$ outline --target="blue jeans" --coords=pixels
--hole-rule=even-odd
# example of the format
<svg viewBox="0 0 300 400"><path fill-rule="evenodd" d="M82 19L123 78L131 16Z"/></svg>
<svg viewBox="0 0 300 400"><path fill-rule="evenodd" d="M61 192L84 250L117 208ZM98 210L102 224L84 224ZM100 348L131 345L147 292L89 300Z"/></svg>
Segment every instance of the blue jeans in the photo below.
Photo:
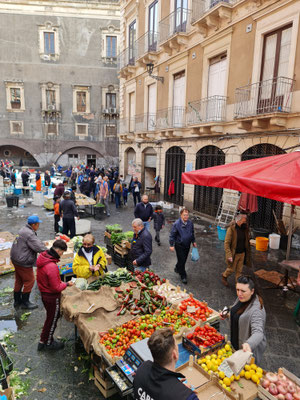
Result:
<svg viewBox="0 0 300 400"><path fill-rule="evenodd" d="M121 193L115 193L115 200L116 208L119 208L120 207Z"/></svg>
<svg viewBox="0 0 300 400"><path fill-rule="evenodd" d="M150 222L148 221L144 221L146 222L143 222L144 227L149 231L150 231Z"/></svg>

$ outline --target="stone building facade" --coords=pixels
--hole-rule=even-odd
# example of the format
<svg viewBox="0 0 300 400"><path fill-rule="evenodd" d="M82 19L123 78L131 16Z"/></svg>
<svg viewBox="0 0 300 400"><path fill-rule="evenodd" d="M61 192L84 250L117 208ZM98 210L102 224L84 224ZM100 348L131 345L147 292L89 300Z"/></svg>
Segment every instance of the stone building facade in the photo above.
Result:
<svg viewBox="0 0 300 400"><path fill-rule="evenodd" d="M121 120L120 125L120 144L121 172L139 175L144 186L153 186L153 177L159 175L161 179L161 193L164 199L180 206L185 205L202 214L215 217L222 197L222 189L181 184L181 172L188 171L243 160L292 151L299 148L300 128L300 66L299 1L267 0L142 0L121 1L121 38L119 59ZM274 229L273 209L279 218L285 214L286 209L282 203L259 198L259 210L252 223L270 230ZM168 190L172 179L175 184L175 193L169 197Z"/></svg>
<svg viewBox="0 0 300 400"><path fill-rule="evenodd" d="M81 162L99 166L118 164L118 149L117 126L119 110L119 89L117 73L117 56L120 33L120 14L118 0L52 0L10 0L0 2L0 158L12 159L18 165L21 159L24 165L45 167L55 162L64 166Z"/></svg>

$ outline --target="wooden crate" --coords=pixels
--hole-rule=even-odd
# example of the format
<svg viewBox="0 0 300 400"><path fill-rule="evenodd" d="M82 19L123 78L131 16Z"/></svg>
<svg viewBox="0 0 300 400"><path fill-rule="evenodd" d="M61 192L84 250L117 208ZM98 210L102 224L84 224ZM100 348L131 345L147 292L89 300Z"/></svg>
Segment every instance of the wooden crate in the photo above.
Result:
<svg viewBox="0 0 300 400"><path fill-rule="evenodd" d="M107 374L106 374L100 373L97 367L95 365L94 367L94 376L96 380L100 383L105 390L108 390L114 387L114 383L113 382Z"/></svg>
<svg viewBox="0 0 300 400"><path fill-rule="evenodd" d="M111 234L109 232L105 231L104 233L104 237L105 236L109 239L111 239Z"/></svg>
<svg viewBox="0 0 300 400"><path fill-rule="evenodd" d="M128 249L126 247L124 248L121 246L117 244L114 247L114 251L119 254L119 255L124 256L128 254Z"/></svg>
<svg viewBox="0 0 300 400"><path fill-rule="evenodd" d="M112 263L112 259L111 255L107 254L105 256L107 261L107 265L111 265Z"/></svg>
<svg viewBox="0 0 300 400"><path fill-rule="evenodd" d="M95 378L94 381L95 385L99 390L105 399L106 399L117 393L117 389L114 387L113 387L109 389L105 389L99 381Z"/></svg>

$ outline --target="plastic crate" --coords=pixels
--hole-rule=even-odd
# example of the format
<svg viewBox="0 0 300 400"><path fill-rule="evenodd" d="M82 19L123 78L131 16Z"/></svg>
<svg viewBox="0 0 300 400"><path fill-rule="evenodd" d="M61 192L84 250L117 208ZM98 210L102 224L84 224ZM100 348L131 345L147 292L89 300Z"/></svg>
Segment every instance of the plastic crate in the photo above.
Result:
<svg viewBox="0 0 300 400"><path fill-rule="evenodd" d="M0 358L3 364L3 366L7 375L13 370L13 363L11 359L7 353L4 347L0 344Z"/></svg>
<svg viewBox="0 0 300 400"><path fill-rule="evenodd" d="M6 389L8 388L7 377L6 372L3 366L2 360L0 357L0 384L2 387L2 389Z"/></svg>

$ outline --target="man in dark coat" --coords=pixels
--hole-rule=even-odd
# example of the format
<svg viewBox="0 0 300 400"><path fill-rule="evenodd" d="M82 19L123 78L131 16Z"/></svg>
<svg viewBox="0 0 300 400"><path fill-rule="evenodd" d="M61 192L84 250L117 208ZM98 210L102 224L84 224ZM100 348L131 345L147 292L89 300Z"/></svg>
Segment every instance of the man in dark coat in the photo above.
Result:
<svg viewBox="0 0 300 400"><path fill-rule="evenodd" d="M151 204L149 203L148 196L143 194L142 198L142 202L138 203L135 208L134 213L135 218L140 218L143 222L144 226L148 231L150 228L150 222L153 216L153 208Z"/></svg>
<svg viewBox="0 0 300 400"><path fill-rule="evenodd" d="M64 198L60 203L59 212L60 210L60 215L62 215L63 221L63 229L62 233L66 235L69 235L69 230L70 232L70 238L73 238L76 234L75 216L78 217L78 212L76 207L74 203L71 199L71 192L67 190L64 194L63 198Z"/></svg>
<svg viewBox="0 0 300 400"><path fill-rule="evenodd" d="M134 233L134 235L131 246L130 254L132 261L134 267L142 271L144 271L151 266L151 259L150 257L152 253L152 237L149 231L145 229L142 219L137 218L132 221L132 226Z"/></svg>
<svg viewBox="0 0 300 400"><path fill-rule="evenodd" d="M80 192L85 195L89 197L90 196L91 188L91 184L87 176L85 175L80 185Z"/></svg>
<svg viewBox="0 0 300 400"><path fill-rule="evenodd" d="M141 202L141 190L142 186L140 182L139 182L137 177L135 177L131 183L130 186L130 191L131 189L133 196L134 204L136 207L137 201L140 202Z"/></svg>

